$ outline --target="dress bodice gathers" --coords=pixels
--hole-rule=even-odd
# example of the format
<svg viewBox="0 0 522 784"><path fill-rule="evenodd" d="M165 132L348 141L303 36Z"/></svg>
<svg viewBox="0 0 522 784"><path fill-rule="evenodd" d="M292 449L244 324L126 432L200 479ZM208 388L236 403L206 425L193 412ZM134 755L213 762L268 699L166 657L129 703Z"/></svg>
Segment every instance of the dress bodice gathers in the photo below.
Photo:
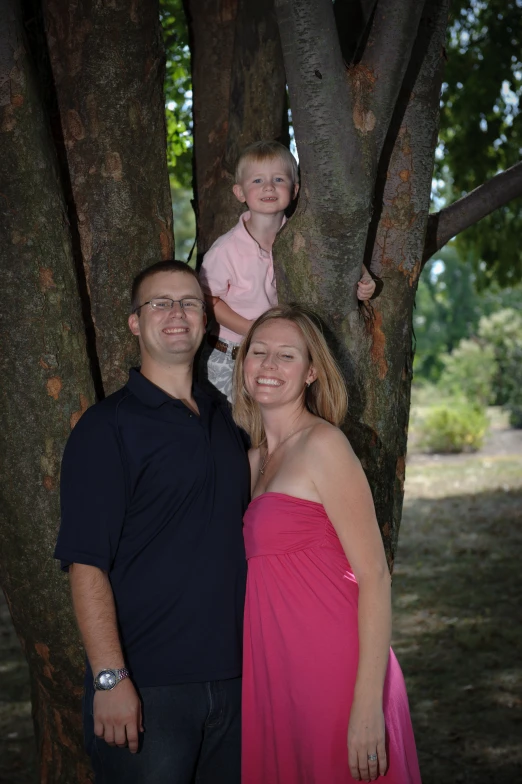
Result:
<svg viewBox="0 0 522 784"><path fill-rule="evenodd" d="M342 546L322 504L316 502L277 492L266 492L253 499L244 517L244 535L247 559L259 556L281 555L315 547L331 547L344 554Z"/></svg>

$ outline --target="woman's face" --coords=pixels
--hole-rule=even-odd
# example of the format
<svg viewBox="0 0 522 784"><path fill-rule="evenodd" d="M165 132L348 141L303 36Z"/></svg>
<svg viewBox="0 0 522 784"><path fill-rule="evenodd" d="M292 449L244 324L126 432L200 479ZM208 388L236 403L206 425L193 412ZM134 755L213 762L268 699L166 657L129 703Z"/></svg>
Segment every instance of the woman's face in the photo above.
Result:
<svg viewBox="0 0 522 784"><path fill-rule="evenodd" d="M244 379L246 388L252 398L261 405L279 405L298 400L303 394L306 384L314 381L317 375L311 364L306 344L300 329L293 322L282 319L273 319L262 324L255 332L244 361Z"/></svg>

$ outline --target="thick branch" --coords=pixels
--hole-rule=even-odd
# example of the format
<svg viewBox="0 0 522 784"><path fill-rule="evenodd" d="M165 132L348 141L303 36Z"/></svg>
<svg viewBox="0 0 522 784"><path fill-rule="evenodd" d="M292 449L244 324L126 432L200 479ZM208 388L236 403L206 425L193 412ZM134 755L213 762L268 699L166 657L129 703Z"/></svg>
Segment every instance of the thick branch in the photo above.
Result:
<svg viewBox="0 0 522 784"><path fill-rule="evenodd" d="M275 0L295 131L301 166L303 190L311 202L318 202L341 215L357 210L368 215L368 204L361 156L362 152L360 140L354 128L346 87L346 72L339 43L331 0ZM328 181L328 190L323 186Z"/></svg>
<svg viewBox="0 0 522 784"><path fill-rule="evenodd" d="M443 247L450 239L513 199L522 195L522 161L500 173L454 203L429 217L423 259L423 266L432 255Z"/></svg>
<svg viewBox="0 0 522 784"><path fill-rule="evenodd" d="M418 0L380 0L374 13L372 26L365 50L359 63L348 71L352 87L354 124L364 137L370 174L374 176L383 145L408 65L425 3Z"/></svg>

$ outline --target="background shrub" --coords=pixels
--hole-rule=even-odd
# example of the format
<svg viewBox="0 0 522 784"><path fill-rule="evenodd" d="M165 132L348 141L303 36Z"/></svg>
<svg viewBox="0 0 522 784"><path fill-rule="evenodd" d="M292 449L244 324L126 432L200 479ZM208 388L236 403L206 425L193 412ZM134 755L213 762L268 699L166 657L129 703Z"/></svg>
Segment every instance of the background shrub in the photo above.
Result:
<svg viewBox="0 0 522 784"><path fill-rule="evenodd" d="M522 356L522 315L513 308L505 308L487 317L481 317L477 334L482 345L493 351L496 369L492 379L493 403L511 408L518 405L522 406L522 392L521 388L522 376L521 364Z"/></svg>
<svg viewBox="0 0 522 784"><path fill-rule="evenodd" d="M483 408L473 405L456 401L433 408L428 414L422 426L421 436L423 445L432 452L447 453L459 453L465 451L473 452L481 448L488 426L487 416Z"/></svg>
<svg viewBox="0 0 522 784"><path fill-rule="evenodd" d="M473 340L461 340L452 353L442 358L443 370L438 385L439 389L446 395L464 398L472 405L485 407L493 401L493 380L497 372L494 348L489 345L482 345L478 342Z"/></svg>

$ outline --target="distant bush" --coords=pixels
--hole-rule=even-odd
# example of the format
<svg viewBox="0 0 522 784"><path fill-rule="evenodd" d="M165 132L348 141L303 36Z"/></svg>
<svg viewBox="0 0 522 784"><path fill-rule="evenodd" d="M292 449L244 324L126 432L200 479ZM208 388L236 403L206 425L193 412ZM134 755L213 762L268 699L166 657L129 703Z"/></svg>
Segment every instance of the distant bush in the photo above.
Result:
<svg viewBox="0 0 522 784"><path fill-rule="evenodd" d="M452 404L446 404L433 408L428 414L422 426L421 433L422 444L432 452L447 453L459 453L465 451L473 452L481 448L488 426L488 421L484 409L470 404L465 404L457 401Z"/></svg>
<svg viewBox="0 0 522 784"><path fill-rule="evenodd" d="M511 427L520 429L522 426L522 405L518 406L514 405L510 405L508 408L509 412L509 420Z"/></svg>
<svg viewBox="0 0 522 784"><path fill-rule="evenodd" d="M476 341L462 339L452 353L442 358L444 368L438 383L439 388L443 394L463 398L472 405L487 406L492 400L493 395L492 386L497 369L494 348L488 345L483 346Z"/></svg>
<svg viewBox="0 0 522 784"><path fill-rule="evenodd" d="M494 352L495 365L496 369L492 379L493 403L497 405L502 405L509 409L513 407L522 407L522 370L521 366L522 354L522 314L513 308L505 308L487 317L481 317L479 325L478 334L480 343Z"/></svg>

